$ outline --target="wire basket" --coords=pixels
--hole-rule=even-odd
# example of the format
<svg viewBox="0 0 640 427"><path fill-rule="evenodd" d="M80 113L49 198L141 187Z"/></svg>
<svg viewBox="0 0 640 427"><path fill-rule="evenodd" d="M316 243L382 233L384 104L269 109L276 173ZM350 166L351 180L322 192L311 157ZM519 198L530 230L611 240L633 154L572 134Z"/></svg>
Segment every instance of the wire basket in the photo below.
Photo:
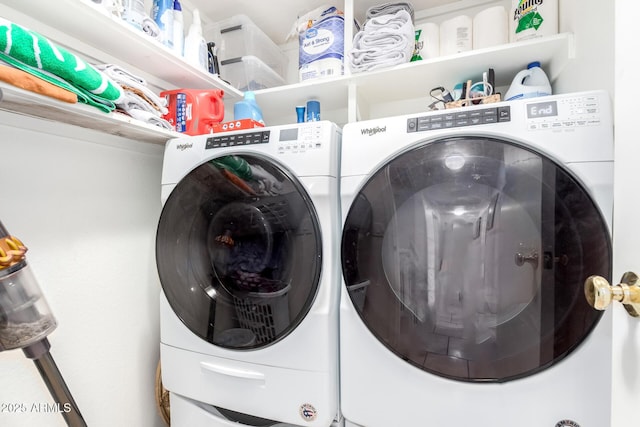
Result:
<svg viewBox="0 0 640 427"><path fill-rule="evenodd" d="M284 288L273 292L250 292L232 295L239 322L241 327L251 330L255 335L258 343L263 344L271 342L288 326L290 321L289 316L288 293L290 286L288 283Z"/></svg>

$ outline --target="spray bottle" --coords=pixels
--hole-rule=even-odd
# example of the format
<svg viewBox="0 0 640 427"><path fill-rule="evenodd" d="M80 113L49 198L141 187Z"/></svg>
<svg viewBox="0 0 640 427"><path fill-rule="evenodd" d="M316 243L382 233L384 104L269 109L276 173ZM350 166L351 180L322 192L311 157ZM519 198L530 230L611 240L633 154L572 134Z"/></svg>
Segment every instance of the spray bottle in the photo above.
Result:
<svg viewBox="0 0 640 427"><path fill-rule="evenodd" d="M193 14L193 19L184 42L184 57L186 61L206 71L208 67L208 55L206 42L202 34L202 27L200 17L199 9L194 9Z"/></svg>

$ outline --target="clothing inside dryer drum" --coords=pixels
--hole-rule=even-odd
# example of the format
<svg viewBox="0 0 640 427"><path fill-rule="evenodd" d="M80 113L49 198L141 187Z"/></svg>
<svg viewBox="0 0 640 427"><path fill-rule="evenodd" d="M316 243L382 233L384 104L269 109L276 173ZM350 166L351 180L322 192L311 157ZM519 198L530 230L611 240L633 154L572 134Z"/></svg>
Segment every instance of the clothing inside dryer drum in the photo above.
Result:
<svg viewBox="0 0 640 427"><path fill-rule="evenodd" d="M321 237L316 213L306 191L293 175L268 160L252 155L236 155L216 158L197 167L179 182L167 200L162 211L157 232L156 251L157 265L163 290L172 309L187 327L199 337L218 346L235 349L257 348L275 342L290 332L306 315L315 297L320 276L321 256Z"/></svg>
<svg viewBox="0 0 640 427"><path fill-rule="evenodd" d="M595 326L601 315L587 304L583 291L584 279L593 274L611 277L611 245L606 222L581 184L569 173L546 157L514 144L495 139L474 137L445 139L422 145L395 158L374 174L358 194L345 221L342 245L342 268L351 301L365 324L378 339L401 358L426 371L446 377L466 381L505 381L529 375L550 366L574 350Z"/></svg>

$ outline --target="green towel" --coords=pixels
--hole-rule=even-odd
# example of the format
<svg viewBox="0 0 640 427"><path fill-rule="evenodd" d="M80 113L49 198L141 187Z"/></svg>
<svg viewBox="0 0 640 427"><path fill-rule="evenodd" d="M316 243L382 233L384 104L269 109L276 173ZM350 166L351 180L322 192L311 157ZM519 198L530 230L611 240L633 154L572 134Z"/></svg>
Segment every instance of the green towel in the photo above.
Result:
<svg viewBox="0 0 640 427"><path fill-rule="evenodd" d="M123 89L110 79L106 75L75 55L39 34L20 26L5 19L0 18L0 59L15 67L77 94L79 101L96 107L106 112L112 111L116 108L115 104L124 97Z"/></svg>

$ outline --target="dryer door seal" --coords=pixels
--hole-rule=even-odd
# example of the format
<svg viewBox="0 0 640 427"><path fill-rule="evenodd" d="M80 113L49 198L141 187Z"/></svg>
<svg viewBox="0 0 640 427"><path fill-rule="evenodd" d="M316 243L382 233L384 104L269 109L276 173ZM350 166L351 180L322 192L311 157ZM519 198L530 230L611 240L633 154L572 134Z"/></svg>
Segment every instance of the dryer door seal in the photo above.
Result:
<svg viewBox="0 0 640 427"><path fill-rule="evenodd" d="M589 193L570 171L541 154L513 142L483 137L445 138L421 145L401 154L373 173L357 195L345 221L342 243L342 265L345 282L355 309L371 332L389 349L401 358L425 371L456 380L499 382L530 375L554 364L576 349L598 322L602 314L589 307L583 295L583 283L587 276L600 272L605 277L611 277L611 243L607 223Z"/></svg>

